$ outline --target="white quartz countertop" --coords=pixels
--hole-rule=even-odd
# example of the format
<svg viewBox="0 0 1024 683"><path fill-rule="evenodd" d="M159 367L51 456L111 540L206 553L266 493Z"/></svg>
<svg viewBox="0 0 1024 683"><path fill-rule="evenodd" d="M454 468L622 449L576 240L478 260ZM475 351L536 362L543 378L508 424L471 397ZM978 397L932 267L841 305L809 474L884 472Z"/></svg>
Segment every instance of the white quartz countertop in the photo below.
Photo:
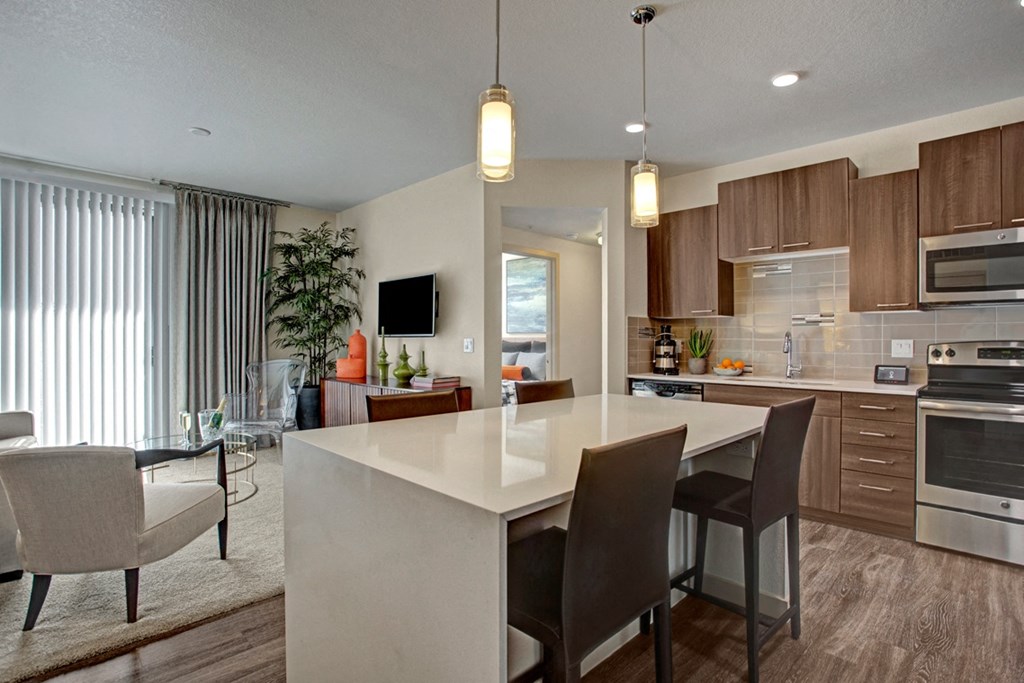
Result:
<svg viewBox="0 0 1024 683"><path fill-rule="evenodd" d="M681 460L759 433L767 412L766 408L680 401L653 401L638 397L605 394L516 406L468 411L444 415L285 433L285 457L302 457L289 442L317 447L323 451L511 519L569 499L575 483L583 447L598 446L687 424L689 432Z"/></svg>
<svg viewBox="0 0 1024 683"><path fill-rule="evenodd" d="M815 380L788 380L784 378L758 377L752 374L746 374L735 377L721 376L712 374L696 375L682 373L678 375L663 375L651 373L628 374L629 379L640 379L667 382L686 382L706 384L719 384L814 390L915 396L922 384L893 385L879 384L870 381L838 379L833 381Z"/></svg>

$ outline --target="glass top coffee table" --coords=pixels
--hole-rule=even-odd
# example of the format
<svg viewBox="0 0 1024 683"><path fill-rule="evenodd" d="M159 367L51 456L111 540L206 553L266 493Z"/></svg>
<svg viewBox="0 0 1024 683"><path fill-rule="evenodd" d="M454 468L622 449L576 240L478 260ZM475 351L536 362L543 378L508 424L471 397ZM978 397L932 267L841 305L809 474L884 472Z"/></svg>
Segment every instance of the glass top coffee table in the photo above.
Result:
<svg viewBox="0 0 1024 683"><path fill-rule="evenodd" d="M193 473L197 473L196 458L213 453L223 454L223 458L219 458L217 478L188 478L183 481L216 481L225 487L228 505L234 505L249 499L260 490L255 482L255 469L257 462L256 436L238 431L230 431L222 434L219 438L205 441L197 436L190 436L187 440L180 434L146 438L129 445L136 450L136 467L143 470L149 477L150 482L155 481L155 471L168 467L167 460L176 460L193 459Z"/></svg>

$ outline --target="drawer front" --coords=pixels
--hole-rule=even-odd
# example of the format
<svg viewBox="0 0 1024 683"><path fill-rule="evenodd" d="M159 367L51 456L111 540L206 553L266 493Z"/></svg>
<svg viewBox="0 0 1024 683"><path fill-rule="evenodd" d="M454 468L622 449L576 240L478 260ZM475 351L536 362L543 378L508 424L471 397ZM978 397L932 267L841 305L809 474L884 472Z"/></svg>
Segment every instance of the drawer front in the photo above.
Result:
<svg viewBox="0 0 1024 683"><path fill-rule="evenodd" d="M916 460L914 451L898 450L851 444L843 444L842 449L842 469L911 479L915 478L915 468Z"/></svg>
<svg viewBox="0 0 1024 683"><path fill-rule="evenodd" d="M912 424L873 420L842 419L842 443L908 451L914 451L916 438L916 426Z"/></svg>
<svg viewBox="0 0 1024 683"><path fill-rule="evenodd" d="M848 418L910 423L914 423L916 419L916 401L914 397L879 394L853 393L843 393L842 400L842 413L844 418Z"/></svg>
<svg viewBox="0 0 1024 683"><path fill-rule="evenodd" d="M843 470L841 481L841 514L849 515L912 528L914 521L914 480Z"/></svg>
<svg viewBox="0 0 1024 683"><path fill-rule="evenodd" d="M770 387L744 387L709 383L704 385L704 401L712 402L766 407L814 395L816 399L813 415L825 417L841 417L841 394L837 392L814 391L799 389L782 389Z"/></svg>

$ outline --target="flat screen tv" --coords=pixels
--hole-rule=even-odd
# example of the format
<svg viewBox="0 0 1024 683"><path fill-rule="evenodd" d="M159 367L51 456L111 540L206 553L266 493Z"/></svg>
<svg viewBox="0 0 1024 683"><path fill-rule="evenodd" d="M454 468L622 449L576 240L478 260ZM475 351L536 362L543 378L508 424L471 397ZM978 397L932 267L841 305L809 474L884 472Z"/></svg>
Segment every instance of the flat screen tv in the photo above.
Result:
<svg viewBox="0 0 1024 683"><path fill-rule="evenodd" d="M436 287L436 274L430 274L402 279L379 282L378 290L378 331L383 328L386 337L434 336L438 297Z"/></svg>

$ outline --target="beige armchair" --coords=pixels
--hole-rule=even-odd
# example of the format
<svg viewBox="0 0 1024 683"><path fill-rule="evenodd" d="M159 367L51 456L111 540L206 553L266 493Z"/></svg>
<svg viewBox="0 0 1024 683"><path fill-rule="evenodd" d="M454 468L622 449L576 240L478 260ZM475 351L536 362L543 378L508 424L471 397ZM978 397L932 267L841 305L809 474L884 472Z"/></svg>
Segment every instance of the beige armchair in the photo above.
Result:
<svg viewBox="0 0 1024 683"><path fill-rule="evenodd" d="M137 469L135 450L127 448L78 446L74 447L22 449L0 453L0 480L7 492L18 530L17 547L23 570L33 573L33 583L24 630L33 629L47 593L52 575L117 570L125 571L128 623L136 621L139 567L171 555L217 523L221 558L226 559L227 523L223 448L219 449L218 483L144 484L141 471Z"/></svg>
<svg viewBox="0 0 1024 683"><path fill-rule="evenodd" d="M21 579L22 571L17 555L16 544L17 528L4 489L0 485L0 582ZM13 449L33 446L37 443L34 434L34 418L30 411L0 413L0 452Z"/></svg>

